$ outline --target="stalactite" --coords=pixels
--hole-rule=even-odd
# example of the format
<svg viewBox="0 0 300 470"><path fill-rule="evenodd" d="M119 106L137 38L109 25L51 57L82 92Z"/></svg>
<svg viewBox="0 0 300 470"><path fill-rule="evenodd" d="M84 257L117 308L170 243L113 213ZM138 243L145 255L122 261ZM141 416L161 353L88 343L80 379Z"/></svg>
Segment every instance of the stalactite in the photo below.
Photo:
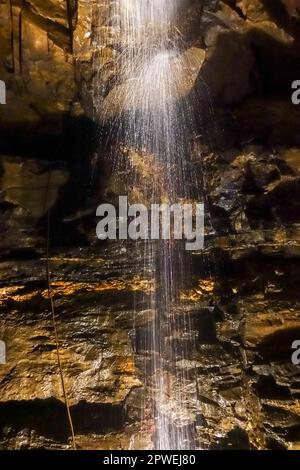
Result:
<svg viewBox="0 0 300 470"><path fill-rule="evenodd" d="M20 10L19 19L19 69L21 76L22 74L22 61L23 49L22 44L23 36L22 17L22 9Z"/></svg>
<svg viewBox="0 0 300 470"><path fill-rule="evenodd" d="M12 0L9 0L9 7L10 13L9 11L10 19L10 32L11 44L12 62L12 66L13 74L15 71L15 66L14 47L14 42L13 23L13 5Z"/></svg>

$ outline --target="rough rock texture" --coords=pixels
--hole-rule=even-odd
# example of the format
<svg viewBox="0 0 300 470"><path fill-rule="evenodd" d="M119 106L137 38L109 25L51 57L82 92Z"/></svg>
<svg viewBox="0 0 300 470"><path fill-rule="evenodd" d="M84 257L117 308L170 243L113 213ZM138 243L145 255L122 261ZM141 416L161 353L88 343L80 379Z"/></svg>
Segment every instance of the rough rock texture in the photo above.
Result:
<svg viewBox="0 0 300 470"><path fill-rule="evenodd" d="M142 279L136 261L140 255L134 246L96 244L94 236L95 221L90 216L105 191L101 182L108 171L94 152L107 130L99 125L99 117L115 88L125 85L118 82L118 55L123 44L109 23L108 10L111 2L42 0L18 1L0 0L0 78L7 84L7 105L0 107L0 186L1 254L0 315L0 337L7 345L7 365L0 365L0 445L4 448L67 448L70 444L70 434L62 395L45 273L45 239L47 214L51 208L51 270L63 368L79 447L87 449L152 448L152 423L149 417L149 398L144 387L144 365L148 356L142 348L148 317L143 300L151 288L147 279ZM191 314L197 346L182 367L198 380L197 404L192 413L197 447L224 449L295 449L300 447L300 369L291 362L291 343L300 337L299 297L300 253L300 175L300 107L291 104L291 82L300 78L299 0L250 0L204 1L188 0L178 26L185 39L185 54L194 49L201 57L199 74L189 91L199 108L199 134L193 143L193 158L200 179L203 170L208 214L205 252L193 254L193 283L181 296ZM152 175L148 168L138 161L137 165L145 181ZM137 305L136 332L133 337L133 299ZM97 98L93 103L92 90Z"/></svg>
<svg viewBox="0 0 300 470"><path fill-rule="evenodd" d="M101 258L89 249L65 249L62 257L61 250L53 252L51 261L53 297L56 307L58 332L61 339L60 351L66 385L77 437L78 448L124 448L149 446L146 436L140 437L137 427L135 406L139 403L131 403L130 397L141 384L134 361L130 333L133 322L132 301L134 293L139 294L146 286L128 263L126 253L120 253L116 247L101 252ZM58 370L55 344L45 276L45 258L33 259L30 255L21 261L11 259L1 263L1 336L7 345L7 365L1 367L1 440L5 447L28 448L68 447L69 433ZM130 421L124 431L124 421Z"/></svg>
<svg viewBox="0 0 300 470"><path fill-rule="evenodd" d="M0 45L1 60L0 67L1 79L5 81L7 88L7 104L4 110L1 106L0 115L1 128L8 128L12 126L24 131L55 132L61 132L62 120L63 116L70 111L70 107L76 96L76 87L74 73L74 60L71 53L72 49L73 11L68 12L67 5L73 2L59 1L21 1L1 0L0 7L0 24L1 28Z"/></svg>
<svg viewBox="0 0 300 470"><path fill-rule="evenodd" d="M204 396L203 411L204 425L201 429L201 437L216 448L255 448L259 449L294 448L299 445L299 401L300 369L291 363L291 344L300 334L298 299L299 253L299 209L292 193L298 185L298 169L286 155L290 153L284 147L272 152L256 145L216 156L209 154L205 159L209 189L213 232L207 247L207 257L214 260L215 270L213 275L214 289L205 300L214 333L200 349L212 356L200 370L200 382ZM202 256L196 255L196 267L203 266Z"/></svg>

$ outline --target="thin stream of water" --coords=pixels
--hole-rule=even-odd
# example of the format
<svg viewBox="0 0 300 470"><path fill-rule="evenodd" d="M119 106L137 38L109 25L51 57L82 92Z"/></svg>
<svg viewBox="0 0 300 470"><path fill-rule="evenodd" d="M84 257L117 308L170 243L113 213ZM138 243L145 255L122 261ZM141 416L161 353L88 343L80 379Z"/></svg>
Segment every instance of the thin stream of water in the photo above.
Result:
<svg viewBox="0 0 300 470"><path fill-rule="evenodd" d="M180 35L175 27L180 3L184 0L109 0L109 23L116 36L120 52L116 59L118 82L108 96L102 112L104 120L113 120L114 137L119 153L113 157L115 174L126 175L129 195L140 183L139 172L141 168L146 174L147 182L141 190L139 195L144 199L133 201L148 204L166 202L171 204L194 199L190 182L195 179L190 166L190 138L193 131L193 111L188 99L184 98L183 87L193 81L193 64L187 56L183 58ZM174 449L181 450L194 448L195 426L191 417L191 409L196 399L196 378L192 382L183 364L195 339L189 316L181 302L181 293L190 279L189 259L181 242L160 240L156 241L145 241L142 250L143 264L141 268L145 276L151 275L156 287L147 298L151 333L145 344L151 358L150 377L146 377L146 386L152 391L153 415L155 425L154 448L163 450Z"/></svg>

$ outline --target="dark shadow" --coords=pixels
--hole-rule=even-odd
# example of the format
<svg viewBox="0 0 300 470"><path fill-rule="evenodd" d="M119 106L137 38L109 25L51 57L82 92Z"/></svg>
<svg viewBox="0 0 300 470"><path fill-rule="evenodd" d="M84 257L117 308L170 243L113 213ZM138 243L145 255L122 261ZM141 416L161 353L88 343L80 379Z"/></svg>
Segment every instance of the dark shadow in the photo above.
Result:
<svg viewBox="0 0 300 470"><path fill-rule="evenodd" d="M257 350L262 358L267 361L273 361L277 360L286 361L291 363L291 358L293 350L291 348L292 343L298 338L300 337L300 327L287 327L269 335L257 346Z"/></svg>
<svg viewBox="0 0 300 470"><path fill-rule="evenodd" d="M267 12L270 17L280 28L284 29L284 31L292 36L296 39L300 37L300 21L293 17L292 19L289 15L281 0L262 0L264 8Z"/></svg>
<svg viewBox="0 0 300 470"><path fill-rule="evenodd" d="M228 432L225 437L220 439L219 443L213 447L213 450L250 450L251 448L248 435L246 431L240 427L236 426L235 428Z"/></svg>
<svg viewBox="0 0 300 470"><path fill-rule="evenodd" d="M40 436L57 441L66 443L71 434L65 406L60 402L54 399L49 400L36 400L28 402L11 402L0 405L0 439L16 436L18 432L26 430L29 432L33 430ZM76 434L87 434L91 433L100 434L121 430L124 424L125 415L123 406L119 405L93 404L81 402L77 405L71 407L72 418ZM7 436L7 430L4 428L9 429L9 436Z"/></svg>
<svg viewBox="0 0 300 470"><path fill-rule="evenodd" d="M253 28L244 34L231 30L226 30L218 36L216 45L203 66L196 82L193 100L197 107L198 127L201 133L202 141L210 145L216 152L250 143L259 144L300 145L299 129L300 125L300 107L293 105L291 101L293 81L300 77L300 46L296 41L290 44L285 44L268 33L257 28ZM232 50L234 44L235 54L225 52ZM238 59L243 56L243 60Z"/></svg>
<svg viewBox="0 0 300 470"><path fill-rule="evenodd" d="M291 393L289 387L287 386L277 384L273 376L263 376L259 377L257 382L254 385L254 389L256 394L259 398L279 400L288 400L292 399Z"/></svg>

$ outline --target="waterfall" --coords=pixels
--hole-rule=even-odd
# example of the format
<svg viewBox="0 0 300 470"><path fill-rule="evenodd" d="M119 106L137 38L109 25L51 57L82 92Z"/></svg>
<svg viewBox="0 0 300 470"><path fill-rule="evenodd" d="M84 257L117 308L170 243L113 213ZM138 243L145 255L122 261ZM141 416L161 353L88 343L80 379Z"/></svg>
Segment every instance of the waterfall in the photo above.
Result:
<svg viewBox="0 0 300 470"><path fill-rule="evenodd" d="M185 0L115 0L109 4L110 27L114 30L115 40L119 46L119 54L115 56L117 81L102 102L98 112L104 121L112 123L112 131L116 144L113 157L114 172L120 175L126 174L128 193L140 184L135 165L144 165L144 170L148 175L139 193L144 198L135 202L159 203L166 202L171 204L196 198L195 188L198 184L190 160L190 143L194 127L193 109L187 95L195 80L196 67L194 54L184 50L177 22L180 8ZM192 380L183 364L195 339L188 312L182 304L181 294L190 278L190 261L182 243L178 241L157 240L144 242L142 248L142 271L153 278L156 287L148 298L149 321L151 333L147 343L151 360L150 374L146 375L146 388L152 391L154 430L154 448L163 450L174 449L181 450L194 448L195 423L191 415L196 402L196 376Z"/></svg>

